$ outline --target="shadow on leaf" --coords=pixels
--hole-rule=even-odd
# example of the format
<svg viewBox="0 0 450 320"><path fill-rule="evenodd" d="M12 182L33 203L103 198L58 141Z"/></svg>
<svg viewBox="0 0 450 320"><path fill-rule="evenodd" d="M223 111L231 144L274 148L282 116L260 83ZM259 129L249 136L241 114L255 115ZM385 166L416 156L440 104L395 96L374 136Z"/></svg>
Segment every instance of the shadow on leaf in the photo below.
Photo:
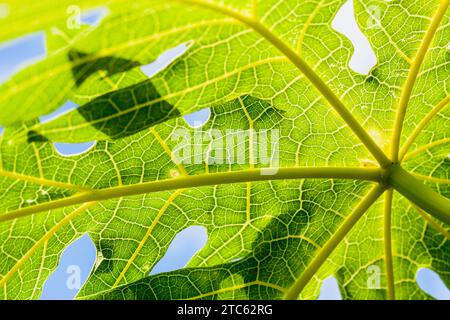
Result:
<svg viewBox="0 0 450 320"><path fill-rule="evenodd" d="M117 139L131 135L174 117L179 116L179 112L169 103L163 100L151 81L148 80L141 83L104 95L77 109L82 116L98 130L113 139Z"/></svg>
<svg viewBox="0 0 450 320"><path fill-rule="evenodd" d="M325 239L319 238L317 243L307 237L308 227L313 223L318 224L322 223L323 214L317 214L318 205L311 202L309 196L304 193L298 193L303 205L298 210L298 203L286 209L287 212L273 218L253 242L251 253L237 261L206 267L190 267L151 276L92 297L96 299L136 299L140 300L179 299L277 299L282 298L285 288L289 288L310 262Z"/></svg>
<svg viewBox="0 0 450 320"><path fill-rule="evenodd" d="M46 131L64 131L64 129L72 125L80 127L69 133L75 136L80 136L85 137L86 126L91 126L107 137L104 139L117 139L129 136L172 118L181 115L174 107L162 98L150 80L146 81L112 92L106 94L97 98L73 111L69 114L43 125L42 130L28 131L28 142L40 142L48 140L55 141L61 138L57 137L47 136Z"/></svg>
<svg viewBox="0 0 450 320"><path fill-rule="evenodd" d="M81 86L90 76L97 72L102 70L106 72L107 77L123 72L128 71L136 67L142 66L140 62L110 56L104 57L96 57L92 55L72 49L69 51L68 56L69 60L73 63L72 69L72 73L77 87Z"/></svg>

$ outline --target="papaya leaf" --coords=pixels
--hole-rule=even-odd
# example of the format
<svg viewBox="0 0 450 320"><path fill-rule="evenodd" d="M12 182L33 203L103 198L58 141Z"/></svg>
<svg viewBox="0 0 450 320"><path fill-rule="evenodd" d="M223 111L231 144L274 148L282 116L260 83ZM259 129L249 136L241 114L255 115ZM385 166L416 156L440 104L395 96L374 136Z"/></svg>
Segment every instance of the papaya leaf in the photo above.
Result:
<svg viewBox="0 0 450 320"><path fill-rule="evenodd" d="M62 252L70 243L87 232L97 248L97 262L77 298L86 299L317 299L322 281L334 274L344 299L430 299L414 281L419 267L431 268L450 287L450 247L449 74L449 53L450 13L448 0L354 1L355 19L373 48L378 62L367 75L354 72L348 65L354 50L350 41L331 26L344 1L204 0L132 1L111 0L94 4L108 7L109 14L97 27L75 32L65 45L59 45L42 61L22 71L0 87L0 124L7 126L0 139L0 296L4 299L38 299L46 279L56 267ZM207 228L208 242L189 262L186 268L155 275L149 275L179 232L195 224ZM36 7L48 12L48 20L36 18L34 32L64 23L64 2L53 7L46 1ZM155 61L165 52L182 44L186 50L148 80L140 67ZM59 155L52 143L98 141L87 153L69 157ZM70 99L81 106L53 120L41 124L37 118L57 109L63 102ZM203 125L190 125L181 117L206 108L211 110L210 118ZM33 30L15 26L10 35L0 33L0 39L9 39Z"/></svg>

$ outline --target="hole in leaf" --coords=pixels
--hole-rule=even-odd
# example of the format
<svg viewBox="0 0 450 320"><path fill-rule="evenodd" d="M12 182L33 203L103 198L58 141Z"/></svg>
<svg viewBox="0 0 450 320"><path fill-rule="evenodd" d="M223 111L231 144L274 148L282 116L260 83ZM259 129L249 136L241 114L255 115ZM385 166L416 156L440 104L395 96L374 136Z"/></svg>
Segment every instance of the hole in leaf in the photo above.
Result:
<svg viewBox="0 0 450 320"><path fill-rule="evenodd" d="M92 142L74 143L59 143L57 142L53 143L55 150L62 156L66 157L71 156L75 156L83 154L87 152L93 148L96 144L96 140Z"/></svg>
<svg viewBox="0 0 450 320"><path fill-rule="evenodd" d="M0 126L0 138L2 136L4 131L4 127Z"/></svg>
<svg viewBox="0 0 450 320"><path fill-rule="evenodd" d="M94 244L88 235L86 234L72 243L65 249L60 258L58 266L53 273L49 276L44 285L42 293L40 297L41 300L64 300L73 299L79 291L82 286L86 281L95 263L96 255L96 249Z"/></svg>
<svg viewBox="0 0 450 320"><path fill-rule="evenodd" d="M173 240L164 256L153 268L150 273L151 276L159 273L172 271L183 268L198 251L203 248L206 243L208 238L206 229L201 226L191 226L178 233Z"/></svg>
<svg viewBox="0 0 450 320"><path fill-rule="evenodd" d="M332 276L330 276L323 281L320 291L320 296L319 294L318 300L342 300L342 298L336 278Z"/></svg>
<svg viewBox="0 0 450 320"><path fill-rule="evenodd" d="M450 290L446 286L438 274L432 270L427 268L420 268L417 272L416 276L416 280L419 287L425 292L436 299L441 300L450 300Z"/></svg>
<svg viewBox="0 0 450 320"><path fill-rule="evenodd" d="M141 65L141 69L144 74L150 78L157 74L159 72L166 68L172 63L186 52L192 44L190 43L183 43L183 44L168 50L161 54L156 60L149 64L142 66Z"/></svg>
<svg viewBox="0 0 450 320"><path fill-rule="evenodd" d="M209 120L211 115L211 111L210 108L206 108L196 112L183 116L184 119L190 127L195 128L199 128L203 126Z"/></svg>
<svg viewBox="0 0 450 320"><path fill-rule="evenodd" d="M46 57L45 32L38 32L36 33L30 34L4 43L0 45L0 65L2 66L0 70L0 83L5 82L15 74L26 67L43 59Z"/></svg>
<svg viewBox="0 0 450 320"><path fill-rule="evenodd" d="M109 11L107 7L100 7L86 11L81 14L81 23L86 25L95 26L99 24L109 13Z"/></svg>
<svg viewBox="0 0 450 320"><path fill-rule="evenodd" d="M362 33L357 24L355 17L353 0L348 0L340 9L336 15L332 23L333 28L348 38L351 42L354 48L354 52L349 63L349 67L356 72L364 75L368 75L371 69L376 65L377 61L376 56L366 36Z"/></svg>
<svg viewBox="0 0 450 320"><path fill-rule="evenodd" d="M76 143L66 143L54 142L53 144L55 149L60 155L65 156L73 156L82 154L88 151L96 145L96 141L88 141L90 142ZM73 110L77 109L78 105L73 102L69 100L58 109L52 113L39 117L40 123L46 123L55 120ZM46 140L46 138L34 133L35 132L29 132L29 141L35 141Z"/></svg>

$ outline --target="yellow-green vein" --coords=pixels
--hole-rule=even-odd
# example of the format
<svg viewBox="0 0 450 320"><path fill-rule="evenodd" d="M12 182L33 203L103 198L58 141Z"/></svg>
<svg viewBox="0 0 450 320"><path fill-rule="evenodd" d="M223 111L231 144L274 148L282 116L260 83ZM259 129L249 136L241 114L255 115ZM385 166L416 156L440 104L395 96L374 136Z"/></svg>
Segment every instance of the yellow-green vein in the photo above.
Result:
<svg viewBox="0 0 450 320"><path fill-rule="evenodd" d="M46 186L59 188L80 191L87 191L92 189L80 186L68 183L61 182L50 180L39 178L32 176L17 173L13 172L0 170L0 176L17 180L28 182L35 184Z"/></svg>
<svg viewBox="0 0 450 320"><path fill-rule="evenodd" d="M445 144L450 142L450 137L448 138L444 138L440 140L435 141L429 144L422 146L415 150L410 152L404 156L403 160L406 161L410 159L423 152L435 147Z"/></svg>
<svg viewBox="0 0 450 320"><path fill-rule="evenodd" d="M390 300L395 300L395 296L394 273L393 269L392 248L392 225L391 227L392 216L393 188L390 188L385 192L384 209L384 258L386 269L387 278L388 298Z"/></svg>
<svg viewBox="0 0 450 320"><path fill-rule="evenodd" d="M9 212L0 215L0 222L2 222L68 206L94 201L103 201L105 200L155 192L197 187L223 184L242 183L252 181L285 180L314 178L317 179L341 179L364 180L378 182L382 181L383 170L375 168L322 167L314 167L312 168L280 168L272 175L267 175L265 169L253 169L231 172L204 174L192 176L181 176L176 178L131 185L119 186L110 188L93 190L77 194L67 198L24 208Z"/></svg>
<svg viewBox="0 0 450 320"><path fill-rule="evenodd" d="M95 202L90 202L82 205L71 213L65 216L62 220L57 223L42 237L22 256L8 272L0 281L0 288L6 285L8 281L18 270L36 251L39 247L45 243L57 232L64 226L76 217L87 210L91 207L97 203Z"/></svg>
<svg viewBox="0 0 450 320"><path fill-rule="evenodd" d="M426 222L427 223L434 229L442 235L448 240L450 240L450 233L446 230L429 216L427 213L415 205L416 204L411 203L411 204Z"/></svg>
<svg viewBox="0 0 450 320"><path fill-rule="evenodd" d="M158 212L157 216L154 219L148 228L145 235L139 243L137 247L123 269L113 285L112 288L116 287L120 283L140 252L153 231L163 215L172 203L183 191L182 189L171 194L171 195L164 204Z"/></svg>
<svg viewBox="0 0 450 320"><path fill-rule="evenodd" d="M407 140L401 149L399 155L399 161L402 161L411 146L415 140L422 131L429 123L435 115L436 115L444 109L449 104L450 100L450 95L449 95L435 106L417 126L408 138Z"/></svg>
<svg viewBox="0 0 450 320"><path fill-rule="evenodd" d="M321 0L316 6L313 11L308 17L301 31L300 30L300 35L297 41L296 48L296 52L300 55L301 55L302 47L305 36L308 29L312 23L317 14L320 10L325 0Z"/></svg>
<svg viewBox="0 0 450 320"><path fill-rule="evenodd" d="M382 167L388 166L391 162L380 148L346 107L343 103L310 66L290 47L280 39L261 23L253 18L214 3L201 0L171 0L188 4L200 6L231 17L243 23L258 33L282 53L302 72L337 112L366 147L372 154Z"/></svg>
<svg viewBox="0 0 450 320"><path fill-rule="evenodd" d="M321 249L317 251L317 253L310 263L293 284L284 296L284 299L291 300L297 299L300 294L312 278L334 250L345 237L348 233L364 214L379 198L385 190L385 187L376 184L371 190L361 201L354 210L339 227L333 235Z"/></svg>
<svg viewBox="0 0 450 320"><path fill-rule="evenodd" d="M411 66L401 94L397 111L391 142L391 159L396 163L399 159L399 151L401 135L404 122L406 115L407 107L411 97L412 93L420 68L436 32L444 16L449 4L449 0L441 0L439 7L433 18Z"/></svg>

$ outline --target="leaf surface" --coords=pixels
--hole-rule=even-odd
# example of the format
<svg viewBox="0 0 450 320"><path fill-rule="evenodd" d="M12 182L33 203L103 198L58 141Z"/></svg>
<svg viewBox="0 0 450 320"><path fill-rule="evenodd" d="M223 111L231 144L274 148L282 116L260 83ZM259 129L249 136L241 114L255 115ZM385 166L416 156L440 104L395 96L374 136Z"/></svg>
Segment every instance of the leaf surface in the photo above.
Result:
<svg viewBox="0 0 450 320"><path fill-rule="evenodd" d="M3 299L38 298L46 279L56 267L62 251L71 242L87 232L97 247L97 262L78 298L151 299L242 299L317 298L322 280L334 274L345 299L428 299L415 282L416 271L423 266L433 269L450 285L448 227L394 191L392 204L377 168L380 154L389 156L395 121L415 63L418 67L400 135L402 166L444 198L449 198L448 117L448 1L373 1L378 12L364 2L355 1L355 17L372 45L378 61L368 76L356 73L347 66L353 52L350 41L331 27L334 17L345 1L202 1L135 1L132 7L117 0L106 3L110 12L100 25L77 32L64 46L49 37L55 47L45 60L27 68L0 87L0 123L8 126L1 138L1 155L0 276L0 294ZM194 224L206 227L209 240L184 269L156 275L148 275L179 232ZM250 134L244 137L244 149L217 147L221 140L210 132L228 136L232 130L277 131L280 172L270 176L253 175L273 166L272 162L251 161L259 156ZM147 78L139 68L155 60L166 50L182 45L187 49L153 77ZM191 139L200 130L191 127L180 117L211 106L211 117L201 129L211 135L199 143ZM66 158L54 151L53 142L83 142L97 140L90 152ZM53 111L69 98L81 107L43 124L35 118ZM201 163L177 162L179 141L186 137L189 152L182 157L201 156ZM36 22L36 29L60 24L62 4L49 13L49 20ZM439 22L422 61L418 57L432 22ZM243 151L245 162L237 163L229 157ZM8 37L17 36L29 30L16 28ZM212 149L221 151L213 156L207 152Z"/></svg>

